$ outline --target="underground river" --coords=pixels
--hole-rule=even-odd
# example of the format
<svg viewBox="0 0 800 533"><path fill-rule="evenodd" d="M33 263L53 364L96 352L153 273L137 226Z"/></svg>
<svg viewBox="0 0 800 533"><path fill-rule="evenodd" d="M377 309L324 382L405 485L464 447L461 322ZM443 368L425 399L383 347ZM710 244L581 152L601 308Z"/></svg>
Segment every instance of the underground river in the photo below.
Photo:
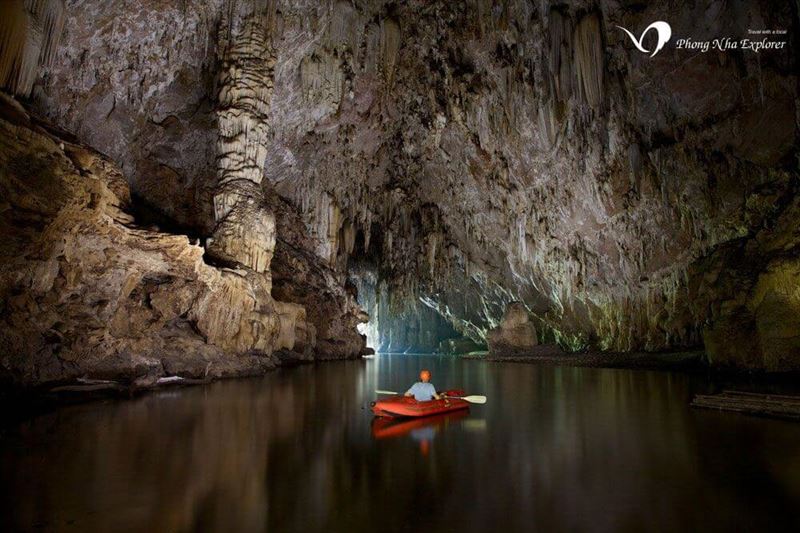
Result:
<svg viewBox="0 0 800 533"><path fill-rule="evenodd" d="M162 390L129 400L105 400L61 407L4 427L0 441L1 491L15 498L2 498L4 530L88 531L248 531L297 532L322 531L388 532L553 531L661 531L800 530L800 424L688 408L690 394L709 389L702 378L672 373L554 367L474 361L432 356L378 356L370 360L322 364L278 371L261 378L222 381L203 386ZM472 407L468 415L438 420L428 427L373 428L369 404L376 388L399 390L413 383L420 367L428 367L438 388L458 386L488 397L487 405Z"/></svg>

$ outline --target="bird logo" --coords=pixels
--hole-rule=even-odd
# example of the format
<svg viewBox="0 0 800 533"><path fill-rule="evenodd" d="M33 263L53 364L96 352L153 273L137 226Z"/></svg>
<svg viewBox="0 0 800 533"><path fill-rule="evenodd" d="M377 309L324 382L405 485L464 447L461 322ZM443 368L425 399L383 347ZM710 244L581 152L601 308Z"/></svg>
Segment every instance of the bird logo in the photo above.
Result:
<svg viewBox="0 0 800 533"><path fill-rule="evenodd" d="M618 26L617 27L625 32L639 51L649 54L652 59L664 46L669 40L672 34L671 26L667 22L661 21L656 21L649 25L642 33L638 39L628 30L624 27ZM657 33L657 41L656 46L652 52L643 46L643 42L646 35L653 28Z"/></svg>

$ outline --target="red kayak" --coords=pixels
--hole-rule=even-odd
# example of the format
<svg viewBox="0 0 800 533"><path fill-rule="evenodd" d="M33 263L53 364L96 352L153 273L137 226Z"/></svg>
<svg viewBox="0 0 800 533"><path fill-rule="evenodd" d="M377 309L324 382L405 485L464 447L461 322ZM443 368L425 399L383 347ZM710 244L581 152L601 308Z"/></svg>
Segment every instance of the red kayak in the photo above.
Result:
<svg viewBox="0 0 800 533"><path fill-rule="evenodd" d="M406 397L398 394L372 403L372 412L377 416L393 418L402 417L424 417L469 408L469 403L464 400L456 398L450 398L420 402L411 397ZM447 396L463 396L465 391L459 390L450 390L443 393Z"/></svg>

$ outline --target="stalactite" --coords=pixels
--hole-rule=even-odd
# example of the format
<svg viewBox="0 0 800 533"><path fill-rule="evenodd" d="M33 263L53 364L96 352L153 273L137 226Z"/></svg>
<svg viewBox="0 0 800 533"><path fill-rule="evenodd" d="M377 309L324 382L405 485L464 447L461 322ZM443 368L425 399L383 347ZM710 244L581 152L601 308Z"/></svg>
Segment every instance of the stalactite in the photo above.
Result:
<svg viewBox="0 0 800 533"><path fill-rule="evenodd" d="M29 10L40 23L42 29L43 37L40 54L38 60L41 65L48 65L52 61L59 43L65 20L66 9L64 0L27 0L26 4Z"/></svg>
<svg viewBox="0 0 800 533"><path fill-rule="evenodd" d="M371 239L372 223L372 216L371 211L367 210L363 221L364 225L364 248L365 252L369 250L370 246Z"/></svg>
<svg viewBox="0 0 800 533"><path fill-rule="evenodd" d="M557 100L564 102L568 101L572 93L573 74L572 69L571 44L572 34L569 18L563 16L558 9L551 9L548 28L550 36L548 62L552 84L552 92Z"/></svg>
<svg viewBox="0 0 800 533"><path fill-rule="evenodd" d="M573 39L574 49L573 59L577 83L583 98L591 107L598 107L604 98L604 61L602 39L600 20L596 14L591 14L584 17L576 26Z"/></svg>
<svg viewBox="0 0 800 533"><path fill-rule="evenodd" d="M343 228L344 246L344 252L349 256L353 252L355 245L356 236L357 228L355 224L349 219L347 219L344 224Z"/></svg>
<svg viewBox="0 0 800 533"><path fill-rule="evenodd" d="M538 123L539 129L545 142L546 146L550 148L554 146L557 140L560 128L561 128L558 110L558 104L551 99L547 99L539 105Z"/></svg>
<svg viewBox="0 0 800 533"><path fill-rule="evenodd" d="M25 45L25 37L28 26L28 19L22 1L0 2L0 81L5 89L15 92L16 83L19 75L18 71Z"/></svg>
<svg viewBox="0 0 800 533"><path fill-rule="evenodd" d="M0 83L3 89L20 96L28 96L32 89L39 67L50 63L55 55L63 28L66 11L64 0L4 0L0 5Z"/></svg>
<svg viewBox="0 0 800 533"><path fill-rule="evenodd" d="M331 19L326 40L329 47L334 48L342 46L348 48L354 55L358 53L360 43L362 39L364 28L363 23L357 10L352 6L350 2L342 1L338 1L333 6L331 10ZM356 56L355 60L357 63L358 59Z"/></svg>
<svg viewBox="0 0 800 533"><path fill-rule="evenodd" d="M427 241L426 257L430 278L435 278L435 270L437 250L442 236L436 232L429 234Z"/></svg>
<svg viewBox="0 0 800 533"><path fill-rule="evenodd" d="M336 263L337 251L339 248L339 242L338 242L340 230L344 222L341 210L332 198L328 194L324 195L325 201L325 222L326 224L325 231L327 251L327 259L332 266Z"/></svg>
<svg viewBox="0 0 800 533"><path fill-rule="evenodd" d="M401 32L400 27L397 22L391 19L386 19L381 22L381 31L380 36L382 67L387 84L391 86L394 78L396 62L401 40Z"/></svg>
<svg viewBox="0 0 800 533"><path fill-rule="evenodd" d="M362 62L364 72L372 74L377 72L380 61L381 39L381 30L378 24L372 23L367 26L365 31L364 42L364 54Z"/></svg>

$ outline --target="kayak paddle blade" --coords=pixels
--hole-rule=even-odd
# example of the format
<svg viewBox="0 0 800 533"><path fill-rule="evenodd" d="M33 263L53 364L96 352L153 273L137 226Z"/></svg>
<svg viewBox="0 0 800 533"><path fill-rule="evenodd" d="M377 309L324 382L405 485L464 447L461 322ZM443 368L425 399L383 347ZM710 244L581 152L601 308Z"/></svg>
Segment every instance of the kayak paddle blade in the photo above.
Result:
<svg viewBox="0 0 800 533"><path fill-rule="evenodd" d="M375 390L375 393L378 394L394 395L398 395L399 394L398 392L382 390Z"/></svg>
<svg viewBox="0 0 800 533"><path fill-rule="evenodd" d="M459 398L470 403L479 404L484 404L488 401L487 400L486 396L478 395L472 395L468 396L464 396Z"/></svg>

